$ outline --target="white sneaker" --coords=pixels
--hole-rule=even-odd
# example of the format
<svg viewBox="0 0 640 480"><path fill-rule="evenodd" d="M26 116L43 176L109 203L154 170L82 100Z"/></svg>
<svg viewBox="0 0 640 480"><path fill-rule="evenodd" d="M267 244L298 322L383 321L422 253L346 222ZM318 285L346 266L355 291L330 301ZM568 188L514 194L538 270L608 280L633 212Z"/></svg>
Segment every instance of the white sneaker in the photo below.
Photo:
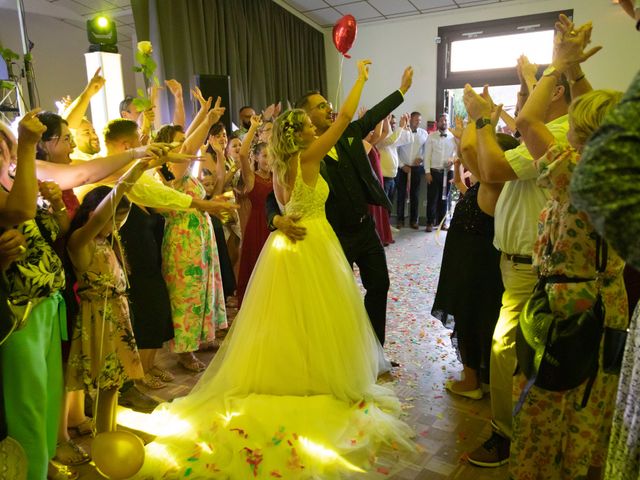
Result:
<svg viewBox="0 0 640 480"><path fill-rule="evenodd" d="M394 227L395 226L390 226L391 231L394 233L396 233L400 231L400 230Z"/></svg>

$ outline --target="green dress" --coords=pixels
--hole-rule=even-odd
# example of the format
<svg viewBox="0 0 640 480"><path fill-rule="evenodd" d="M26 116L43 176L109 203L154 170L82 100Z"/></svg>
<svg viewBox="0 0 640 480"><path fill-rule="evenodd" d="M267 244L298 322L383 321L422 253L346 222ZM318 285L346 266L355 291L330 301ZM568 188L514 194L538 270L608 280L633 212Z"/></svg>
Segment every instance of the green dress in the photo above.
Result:
<svg viewBox="0 0 640 480"><path fill-rule="evenodd" d="M179 353L197 351L201 342L214 341L216 328L227 328L225 301L217 248L213 234L213 228L208 214L196 210L191 209L167 211L162 249L162 270L170 297L175 338L169 342L172 350ZM205 198L205 189L198 180L187 174L175 183L174 188L195 198Z"/></svg>

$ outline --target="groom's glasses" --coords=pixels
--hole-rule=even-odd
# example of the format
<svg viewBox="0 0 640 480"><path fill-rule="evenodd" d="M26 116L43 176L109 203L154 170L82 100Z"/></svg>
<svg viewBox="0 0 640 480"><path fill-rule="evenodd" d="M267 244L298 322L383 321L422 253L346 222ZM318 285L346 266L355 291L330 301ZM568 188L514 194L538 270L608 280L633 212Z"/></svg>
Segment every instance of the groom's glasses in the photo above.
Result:
<svg viewBox="0 0 640 480"><path fill-rule="evenodd" d="M333 110L333 107L331 103L329 102L321 102L321 103L311 108L311 110L315 109L328 110Z"/></svg>

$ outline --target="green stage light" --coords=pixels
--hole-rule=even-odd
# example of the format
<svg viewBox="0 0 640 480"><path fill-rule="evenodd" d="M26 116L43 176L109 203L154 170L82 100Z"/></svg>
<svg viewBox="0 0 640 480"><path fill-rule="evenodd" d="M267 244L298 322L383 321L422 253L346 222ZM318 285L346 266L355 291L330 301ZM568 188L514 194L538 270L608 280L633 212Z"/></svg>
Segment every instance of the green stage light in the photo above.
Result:
<svg viewBox="0 0 640 480"><path fill-rule="evenodd" d="M109 18L103 15L99 15L87 20L87 32L88 38L90 45L89 52L102 51L116 53L118 52L117 45L117 34L115 22Z"/></svg>
<svg viewBox="0 0 640 480"><path fill-rule="evenodd" d="M96 23L101 29L105 29L109 24L109 20L105 17L103 16L99 16L101 17L97 17Z"/></svg>

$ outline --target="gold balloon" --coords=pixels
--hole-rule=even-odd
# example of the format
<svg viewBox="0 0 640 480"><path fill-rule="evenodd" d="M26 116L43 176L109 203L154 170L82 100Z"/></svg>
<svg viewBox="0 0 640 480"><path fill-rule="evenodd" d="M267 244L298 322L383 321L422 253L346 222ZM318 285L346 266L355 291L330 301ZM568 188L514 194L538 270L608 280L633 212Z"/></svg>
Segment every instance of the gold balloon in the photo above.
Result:
<svg viewBox="0 0 640 480"><path fill-rule="evenodd" d="M91 455L94 463L100 473L109 479L116 480L123 480L131 477L139 471L144 463L145 453L144 445L141 439L132 433L124 431L102 432L94 438L91 447Z"/></svg>

